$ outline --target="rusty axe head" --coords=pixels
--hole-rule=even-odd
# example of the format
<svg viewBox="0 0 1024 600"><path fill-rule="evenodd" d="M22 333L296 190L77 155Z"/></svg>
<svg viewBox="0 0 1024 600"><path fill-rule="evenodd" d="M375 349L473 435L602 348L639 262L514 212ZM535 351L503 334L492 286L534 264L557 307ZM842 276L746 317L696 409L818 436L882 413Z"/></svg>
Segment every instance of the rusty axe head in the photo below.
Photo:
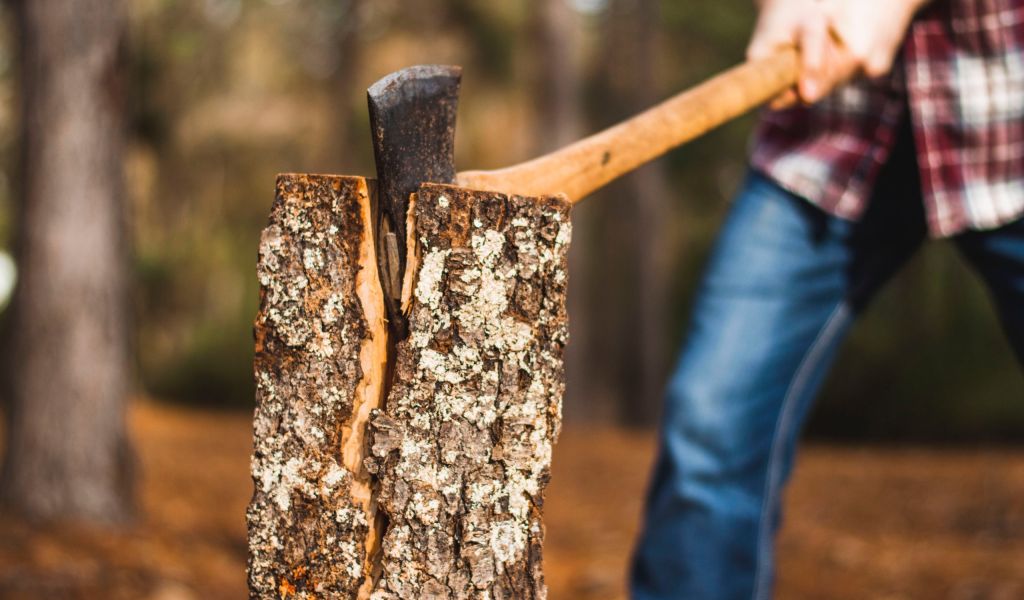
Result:
<svg viewBox="0 0 1024 600"><path fill-rule="evenodd" d="M454 134L461 68L457 66L423 65L406 68L386 76L368 88L369 115L377 173L379 217L378 238L383 244L381 271L392 323L402 329L401 316L397 308L401 278L405 265L406 212L410 195L424 182L452 183L455 177L454 160Z"/></svg>

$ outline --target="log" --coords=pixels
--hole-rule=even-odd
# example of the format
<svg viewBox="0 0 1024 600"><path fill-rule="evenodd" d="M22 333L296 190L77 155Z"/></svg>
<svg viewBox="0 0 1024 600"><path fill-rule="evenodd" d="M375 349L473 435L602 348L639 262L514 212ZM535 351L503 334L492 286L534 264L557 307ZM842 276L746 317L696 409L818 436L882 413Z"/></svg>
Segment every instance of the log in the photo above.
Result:
<svg viewBox="0 0 1024 600"><path fill-rule="evenodd" d="M259 264L261 303L255 326L257 398L252 469L255 491L249 510L249 581L251 598L545 598L542 567L542 507L553 445L559 432L567 322L565 311L566 261L570 231L566 199L513 197L438 185L424 185L410 203L402 307L409 320L408 338L389 341L373 239L373 183L357 177L286 175L279 177L270 223L261 236Z"/></svg>
<svg viewBox="0 0 1024 600"><path fill-rule="evenodd" d="M409 338L398 344L395 380L384 409L373 412L371 470L380 478L379 507L389 523L382 544L382 574L373 598L460 598L525 599L546 597L541 561L543 493L548 480L552 448L559 431L563 378L563 350L568 337L565 305L567 253L570 229L566 199L510 197L447 186L423 185L410 208L407 270L402 302L409 316Z"/></svg>
<svg viewBox="0 0 1024 600"><path fill-rule="evenodd" d="M252 471L255 492L247 514L249 537L249 584L251 598L349 598L372 585L378 520L369 475L364 466L366 422L371 411L382 403L386 364L386 324L372 235L371 190L367 180L356 177L281 175L278 180L269 224L260 237L258 269L261 302L255 325L256 351L255 357L256 401Z"/></svg>

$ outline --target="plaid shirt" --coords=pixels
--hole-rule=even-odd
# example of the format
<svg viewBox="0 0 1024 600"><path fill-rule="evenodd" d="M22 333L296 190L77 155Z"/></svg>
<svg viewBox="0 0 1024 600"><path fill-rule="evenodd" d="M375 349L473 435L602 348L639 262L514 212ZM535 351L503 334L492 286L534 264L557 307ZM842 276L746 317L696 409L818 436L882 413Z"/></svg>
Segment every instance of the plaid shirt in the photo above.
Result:
<svg viewBox="0 0 1024 600"><path fill-rule="evenodd" d="M849 83L815 106L763 112L752 146L751 164L784 187L842 218L856 220L864 212L881 165L886 162L908 105L914 134L928 226L934 237L950 236L966 230L992 229L1020 218L1024 211L1024 3L1019 0L933 0L912 22L898 62L888 77Z"/></svg>

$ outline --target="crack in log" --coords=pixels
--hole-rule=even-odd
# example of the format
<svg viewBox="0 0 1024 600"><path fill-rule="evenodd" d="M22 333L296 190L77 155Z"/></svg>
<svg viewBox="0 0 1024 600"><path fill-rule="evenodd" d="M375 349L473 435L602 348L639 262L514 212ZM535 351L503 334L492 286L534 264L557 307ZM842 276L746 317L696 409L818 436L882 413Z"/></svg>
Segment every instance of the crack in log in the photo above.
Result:
<svg viewBox="0 0 1024 600"><path fill-rule="evenodd" d="M406 230L406 268L402 280L400 307L402 314L407 317L411 307L415 274L418 270L419 258L419 250L416 240L415 216L417 195L413 194L410 198L407 215Z"/></svg>
<svg viewBox="0 0 1024 600"><path fill-rule="evenodd" d="M365 555L363 567L364 581L357 593L358 600L368 600L379 575L380 544L383 537L383 524L377 513L377 497L379 485L365 467L364 460L369 453L367 433L370 416L373 410L382 408L392 372L389 351L389 333L386 321L382 287L378 274L375 242L369 234L361 239L359 258L360 269L356 277L356 292L370 327L370 335L363 343L360 352L362 375L356 391L356 401L351 422L342 433L342 456L344 465L352 474L352 498L362 504L368 521L368 528L364 542ZM371 196L375 190L371 187L367 196L360 198L360 218L363 223L372 223Z"/></svg>

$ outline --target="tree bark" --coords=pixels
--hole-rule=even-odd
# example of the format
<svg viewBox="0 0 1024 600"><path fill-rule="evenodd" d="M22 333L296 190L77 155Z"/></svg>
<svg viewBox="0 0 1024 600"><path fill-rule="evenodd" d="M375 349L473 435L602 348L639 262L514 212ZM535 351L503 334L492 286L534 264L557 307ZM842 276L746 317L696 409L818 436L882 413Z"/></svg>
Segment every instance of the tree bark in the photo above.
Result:
<svg viewBox="0 0 1024 600"><path fill-rule="evenodd" d="M373 420L372 468L381 479L380 507L389 522L382 544L382 577L373 598L469 598L524 599L546 597L541 560L543 495L549 474L552 447L560 430L560 404L564 385L562 359L568 331L565 311L566 265L570 228L567 202L558 198L507 197L446 186L424 185L412 209L415 248L404 292L411 336L398 344L396 379L385 408Z"/></svg>
<svg viewBox="0 0 1024 600"><path fill-rule="evenodd" d="M126 247L121 166L124 128L120 50L126 20L121 2L114 0L25 0L15 3L21 38L22 191L18 217L18 253L20 280L15 296L8 350L10 374L9 440L0 488L7 502L36 518L76 517L104 521L121 520L131 511L130 460L124 414L129 387L129 310L126 291Z"/></svg>
<svg viewBox="0 0 1024 600"><path fill-rule="evenodd" d="M439 185L424 185L413 200L408 225L408 267L403 284L403 310L409 315L410 337L398 342L394 365L386 365L388 336L372 240L371 189L362 178L282 175L270 222L261 239L259 270L262 302L256 324L257 402L253 475L256 488L249 512L251 597L428 598L545 598L541 563L543 493L549 476L551 450L559 430L563 382L562 355L568 333L565 309L566 259L571 228L565 199L509 197Z"/></svg>
<svg viewBox="0 0 1024 600"><path fill-rule="evenodd" d="M258 268L261 302L255 325L256 348L255 371L257 391L252 469L255 491L247 514L249 531L249 583L251 598L324 597L365 597L373 581L378 522L369 473L364 468L366 423L371 410L380 405L386 377L386 326L372 234L370 189L365 179L354 177L283 175L278 178L276 197L268 226L261 235Z"/></svg>

